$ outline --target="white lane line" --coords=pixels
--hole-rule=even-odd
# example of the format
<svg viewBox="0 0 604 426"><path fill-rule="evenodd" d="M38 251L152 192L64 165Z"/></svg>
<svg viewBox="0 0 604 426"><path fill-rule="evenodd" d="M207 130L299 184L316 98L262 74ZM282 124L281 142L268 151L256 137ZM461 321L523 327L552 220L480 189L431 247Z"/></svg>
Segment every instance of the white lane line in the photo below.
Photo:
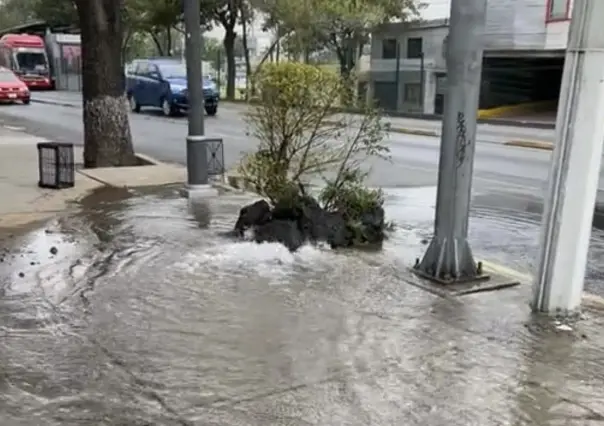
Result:
<svg viewBox="0 0 604 426"><path fill-rule="evenodd" d="M535 191L542 191L543 188L536 186L524 185L516 184L497 179L481 177L474 174L473 179L474 182L478 181L486 183L495 186L499 189L504 189L506 188L532 192ZM417 166L412 166L404 165L403 168L424 172L431 172L437 174L437 170L436 165L434 168Z"/></svg>

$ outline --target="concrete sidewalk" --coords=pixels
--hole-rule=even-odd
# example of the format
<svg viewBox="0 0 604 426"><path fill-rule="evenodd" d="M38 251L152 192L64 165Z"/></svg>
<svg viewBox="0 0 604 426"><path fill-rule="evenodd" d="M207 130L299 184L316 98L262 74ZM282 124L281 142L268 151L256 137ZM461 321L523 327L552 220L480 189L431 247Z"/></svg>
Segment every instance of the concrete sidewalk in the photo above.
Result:
<svg viewBox="0 0 604 426"><path fill-rule="evenodd" d="M105 186L131 187L180 183L185 181L186 173L185 169L179 166L161 163L145 157L151 165L125 168L104 168L83 170L76 165L82 161L82 147L75 147L76 173L74 187L61 190L42 189L38 187L38 160L37 143L45 141L44 139L28 135L10 128L0 127L0 201L0 229L14 227L37 221L44 220L74 208L71 202L76 201L95 189Z"/></svg>

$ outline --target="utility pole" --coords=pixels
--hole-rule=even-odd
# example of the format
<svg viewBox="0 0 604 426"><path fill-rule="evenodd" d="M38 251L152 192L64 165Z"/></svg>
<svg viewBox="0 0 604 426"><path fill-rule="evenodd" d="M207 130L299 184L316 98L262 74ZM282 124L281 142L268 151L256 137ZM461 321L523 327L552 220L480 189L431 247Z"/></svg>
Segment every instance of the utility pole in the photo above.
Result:
<svg viewBox="0 0 604 426"><path fill-rule="evenodd" d="M201 54L202 48L202 40L200 16L200 0L184 0L184 11L186 42L185 50L187 75L188 103L189 103L188 120L187 153L187 164L188 186L209 185L207 150L206 143L204 136L204 103Z"/></svg>
<svg viewBox="0 0 604 426"><path fill-rule="evenodd" d="M399 39L397 36L396 41L396 45L395 68L395 101L394 110L397 111L399 110L400 92L400 64L401 58L400 56L401 52L401 48Z"/></svg>
<svg viewBox="0 0 604 426"><path fill-rule="evenodd" d="M449 43L446 58L448 77L448 89L443 116L434 235L422 260L416 264L413 270L419 275L442 284L471 281L483 278L474 260L468 240L468 229L476 129L476 123L481 76L483 45L487 0L451 0Z"/></svg>
<svg viewBox="0 0 604 426"><path fill-rule="evenodd" d="M556 144L554 149L546 203L542 222L541 241L532 305L535 311L553 314L572 314L579 310L581 303L594 208L598 189L604 132L602 117L604 113L604 28L600 20L604 13L604 0L575 0L566 54L556 125Z"/></svg>

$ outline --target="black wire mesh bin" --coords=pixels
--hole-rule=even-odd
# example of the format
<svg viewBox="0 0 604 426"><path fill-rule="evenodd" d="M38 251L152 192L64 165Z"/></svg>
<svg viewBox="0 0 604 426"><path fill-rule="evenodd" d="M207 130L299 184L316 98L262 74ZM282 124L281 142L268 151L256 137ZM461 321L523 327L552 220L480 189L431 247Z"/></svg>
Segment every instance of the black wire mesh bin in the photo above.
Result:
<svg viewBox="0 0 604 426"><path fill-rule="evenodd" d="M216 139L207 139L205 145L207 149L207 164L208 174L210 177L215 176L220 176L225 173L224 160L223 140L218 138Z"/></svg>
<svg viewBox="0 0 604 426"><path fill-rule="evenodd" d="M47 142L37 143L39 167L39 187L43 188L60 189L73 187L75 184L75 173L74 150L73 144L67 143Z"/></svg>

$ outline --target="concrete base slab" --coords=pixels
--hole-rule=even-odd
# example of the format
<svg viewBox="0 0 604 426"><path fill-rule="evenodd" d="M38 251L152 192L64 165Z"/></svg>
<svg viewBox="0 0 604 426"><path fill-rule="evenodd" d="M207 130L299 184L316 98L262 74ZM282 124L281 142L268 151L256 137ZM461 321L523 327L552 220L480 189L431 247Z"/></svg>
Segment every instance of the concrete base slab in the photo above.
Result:
<svg viewBox="0 0 604 426"><path fill-rule="evenodd" d="M181 195L187 198L208 198L215 197L219 195L219 189L209 183L208 185L186 185L181 191Z"/></svg>
<svg viewBox="0 0 604 426"><path fill-rule="evenodd" d="M520 280L514 277L494 272L482 275L475 280L470 280L458 282L444 282L425 275L420 271L414 268L408 268L412 273L411 278L405 280L410 284L422 289L443 297L456 297L475 293L492 291L516 286L520 284Z"/></svg>
<svg viewBox="0 0 604 426"><path fill-rule="evenodd" d="M182 167L174 165L161 163L152 165L129 167L85 169L79 170L78 173L105 184L105 185L117 187L137 187L161 185L165 185L186 182L186 169Z"/></svg>

